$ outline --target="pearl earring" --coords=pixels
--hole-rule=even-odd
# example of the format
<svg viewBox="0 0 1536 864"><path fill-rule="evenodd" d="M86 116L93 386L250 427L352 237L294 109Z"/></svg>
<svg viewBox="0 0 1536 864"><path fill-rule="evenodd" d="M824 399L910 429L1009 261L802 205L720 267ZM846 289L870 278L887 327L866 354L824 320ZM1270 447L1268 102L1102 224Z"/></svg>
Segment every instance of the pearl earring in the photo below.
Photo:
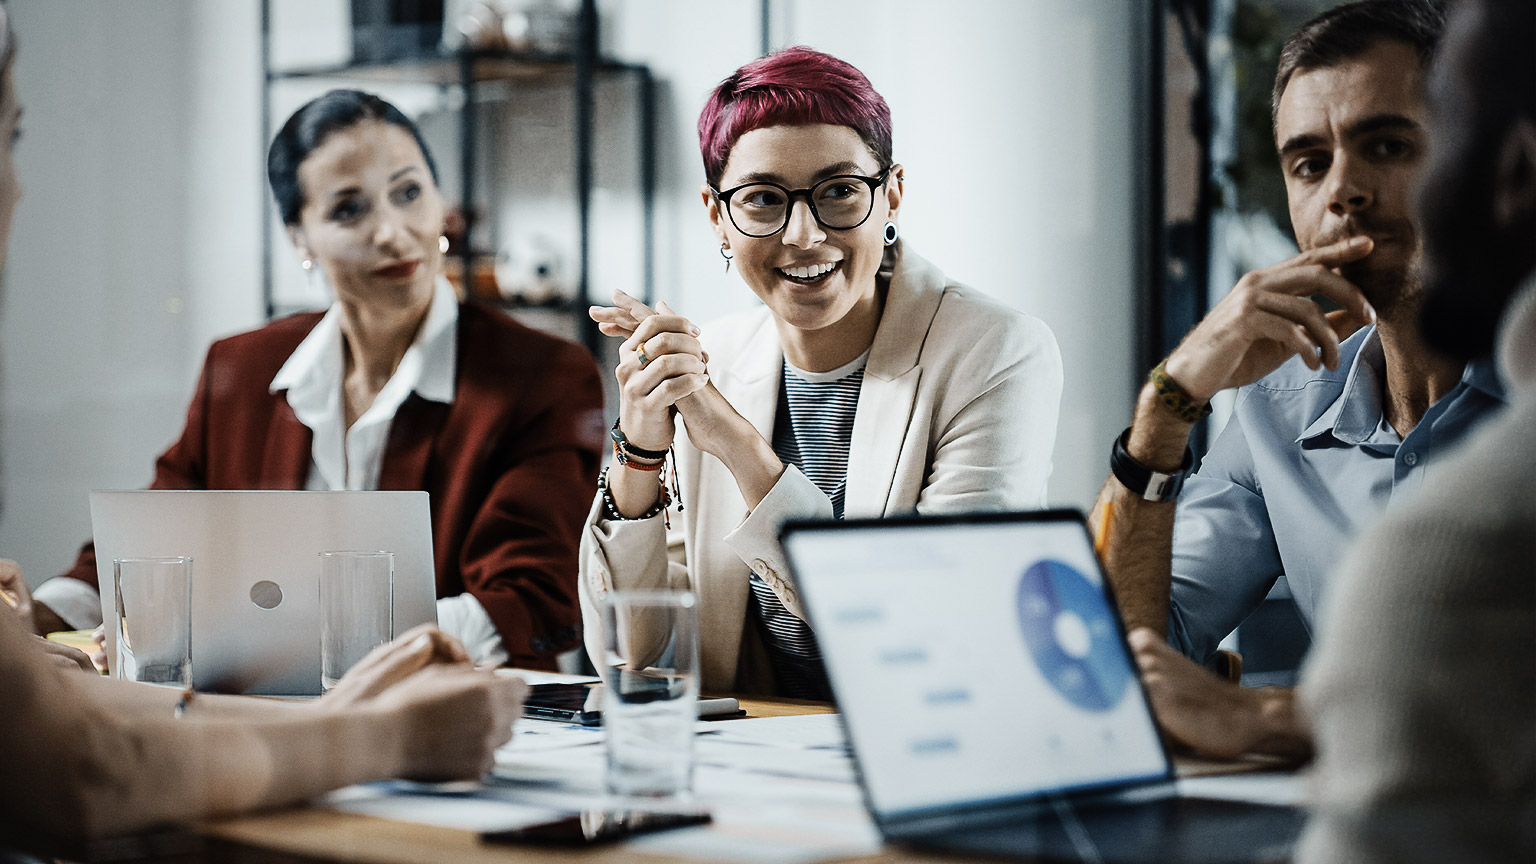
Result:
<svg viewBox="0 0 1536 864"><path fill-rule="evenodd" d="M444 234L440 236L438 245L440 252L447 254L450 244L449 238Z"/></svg>
<svg viewBox="0 0 1536 864"><path fill-rule="evenodd" d="M313 266L313 261L309 258L305 257L301 262L301 267L306 271L310 271Z"/></svg>

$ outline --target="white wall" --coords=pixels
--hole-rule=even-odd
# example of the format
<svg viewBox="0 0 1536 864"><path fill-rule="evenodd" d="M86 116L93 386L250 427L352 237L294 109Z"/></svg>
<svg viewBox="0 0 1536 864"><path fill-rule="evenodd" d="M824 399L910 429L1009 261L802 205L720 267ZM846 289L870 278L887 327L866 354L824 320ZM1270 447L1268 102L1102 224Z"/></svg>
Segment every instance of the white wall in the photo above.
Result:
<svg viewBox="0 0 1536 864"><path fill-rule="evenodd" d="M52 0L10 4L21 44L16 77L26 112L18 163L25 187L0 298L0 553L18 559L34 582L65 567L90 528L85 494L92 488L141 486L150 478L153 458L177 433L203 351L211 339L261 322L260 211L263 190L257 0L139 0L130 4ZM776 0L772 34L775 45L806 44L843 56L863 69L893 108L896 156L907 168L903 236L954 276L1046 320L1061 342L1067 379L1051 494L1055 502L1085 506L1104 475L1104 452L1129 415L1133 378L1132 196L1131 1L1083 3L1075 0ZM760 50L757 0L603 0L604 47L612 54L651 65L660 85L656 266L659 294L701 321L756 302L734 274L725 275L698 198L702 175L693 123L709 88ZM330 32L341 19L342 0L281 0L278 10L305 51L318 56L346 43ZM314 15L313 32L289 16Z"/></svg>
<svg viewBox="0 0 1536 864"><path fill-rule="evenodd" d="M254 325L260 318L259 193L257 22L255 2L207 4L191 0L147 0L126 5L87 0L10 3L19 46L15 76L25 114L16 163L26 192L17 214L0 308L0 553L18 560L34 583L65 568L89 532L87 493L91 488L143 486L151 477L153 457L178 433L203 350L213 336Z"/></svg>

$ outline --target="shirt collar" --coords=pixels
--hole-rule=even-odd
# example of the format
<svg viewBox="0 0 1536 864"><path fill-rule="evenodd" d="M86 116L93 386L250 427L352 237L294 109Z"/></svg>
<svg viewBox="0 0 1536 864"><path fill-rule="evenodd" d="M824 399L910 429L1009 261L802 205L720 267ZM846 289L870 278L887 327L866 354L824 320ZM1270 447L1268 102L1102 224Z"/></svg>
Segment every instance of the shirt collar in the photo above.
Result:
<svg viewBox="0 0 1536 864"><path fill-rule="evenodd" d="M269 392L288 391L288 400L297 414L327 411L339 396L343 366L339 303L333 303L322 318L293 352L269 385ZM454 398L458 304L453 288L445 278L439 276L425 320L396 371L396 375L409 377L410 390L430 401L451 403Z"/></svg>
<svg viewBox="0 0 1536 864"><path fill-rule="evenodd" d="M1388 429L1381 400L1385 370L1384 355L1379 335L1373 328L1356 354L1345 380L1344 389L1329 407L1296 438L1297 443L1322 443L1314 440L1327 435L1346 445L1399 443L1395 432L1387 436L1384 430ZM1474 388L1500 401L1506 401L1505 388L1494 363L1488 357L1466 363L1460 380L1461 384ZM1531 328L1536 331L1536 316L1532 316Z"/></svg>
<svg viewBox="0 0 1536 864"><path fill-rule="evenodd" d="M1379 336L1373 324L1351 363L1339 396L1296 439L1296 443L1308 443L1327 434L1345 445L1356 446L1374 437L1378 431L1383 413L1381 402L1381 381L1384 376L1384 355Z"/></svg>

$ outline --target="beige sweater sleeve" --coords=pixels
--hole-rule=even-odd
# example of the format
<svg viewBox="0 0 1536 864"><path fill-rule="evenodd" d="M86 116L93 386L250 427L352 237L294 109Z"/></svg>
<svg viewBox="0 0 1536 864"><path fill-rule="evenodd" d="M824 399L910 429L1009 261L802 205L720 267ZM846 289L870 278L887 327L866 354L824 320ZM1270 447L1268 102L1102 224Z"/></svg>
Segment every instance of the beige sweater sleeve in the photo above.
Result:
<svg viewBox="0 0 1536 864"><path fill-rule="evenodd" d="M1318 754L1312 790L1314 815L1297 858L1299 862L1463 862L1536 860L1536 467L1530 462L1530 430L1536 427L1536 409L1512 409L1440 467L1439 483L1390 516L1350 552L1328 598L1318 642L1304 672L1302 694L1315 731Z"/></svg>

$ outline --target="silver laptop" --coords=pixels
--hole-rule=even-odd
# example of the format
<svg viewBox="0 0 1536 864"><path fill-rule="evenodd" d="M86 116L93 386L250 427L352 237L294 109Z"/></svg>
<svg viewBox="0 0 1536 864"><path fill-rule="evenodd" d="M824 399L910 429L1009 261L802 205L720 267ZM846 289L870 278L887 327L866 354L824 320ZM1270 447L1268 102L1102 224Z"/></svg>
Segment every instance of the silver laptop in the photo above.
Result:
<svg viewBox="0 0 1536 864"><path fill-rule="evenodd" d="M1295 808L1177 797L1171 768L1080 512L1065 511L788 524L781 537L820 646L858 768L867 806L886 840L931 848L1068 861L1176 862L1286 860L1305 819Z"/></svg>
<svg viewBox="0 0 1536 864"><path fill-rule="evenodd" d="M192 557L192 668L195 688L214 692L309 696L320 692L319 552L335 550L380 550L394 552L393 627L397 635L422 622L436 622L435 587L428 493L420 491L340 492L268 491L92 491L90 500L104 621L114 621L113 558L181 556ZM108 657L115 656L113 628L108 627Z"/></svg>

